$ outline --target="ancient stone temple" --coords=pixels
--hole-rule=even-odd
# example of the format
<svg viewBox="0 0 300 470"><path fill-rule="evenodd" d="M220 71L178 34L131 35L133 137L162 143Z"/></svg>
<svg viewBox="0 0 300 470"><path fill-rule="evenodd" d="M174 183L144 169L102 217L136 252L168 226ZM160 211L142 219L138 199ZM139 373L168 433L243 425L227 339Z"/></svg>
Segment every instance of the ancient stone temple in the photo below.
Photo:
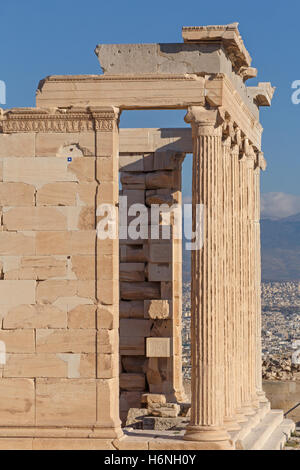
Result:
<svg viewBox="0 0 300 470"><path fill-rule="evenodd" d="M183 27L183 42L178 44L100 45L95 49L104 73L98 75L50 76L40 82L36 97L36 107L2 110L0 120L0 197L1 205L0 258L1 268L0 291L1 330L0 334L0 449L280 449L293 426L278 409L272 411L262 389L261 372L260 241L260 172L267 166L261 148L262 127L259 121L259 107L270 106L274 90L269 82L247 87L246 81L257 76L236 24L223 26ZM176 234L174 216L166 220L167 207L181 207L181 167L186 153L193 153L193 230L201 240L191 252L192 315L191 338L192 370L192 392L189 425L178 433L121 429L130 408L152 409L160 417L162 408L173 418L188 408L182 382L181 345L181 285L182 241ZM191 128L173 129L118 129L122 110L186 109L185 121ZM147 217L140 225L141 237L132 237L126 227L136 216L129 211L134 203L145 209ZM160 232L169 227L170 237L148 237L150 226ZM152 206L165 204L157 222L153 222ZM104 219L113 236L105 237L98 229Z"/></svg>

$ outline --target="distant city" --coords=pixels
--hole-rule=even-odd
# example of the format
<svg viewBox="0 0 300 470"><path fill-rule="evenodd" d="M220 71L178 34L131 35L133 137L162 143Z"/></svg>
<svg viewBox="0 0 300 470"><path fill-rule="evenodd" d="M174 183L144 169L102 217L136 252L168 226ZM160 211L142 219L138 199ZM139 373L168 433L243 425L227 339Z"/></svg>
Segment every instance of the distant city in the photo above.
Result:
<svg viewBox="0 0 300 470"><path fill-rule="evenodd" d="M295 349L295 345L300 344L300 285L298 281L291 281L287 282L262 282L262 350L263 358L265 359L271 356L290 356ZM191 373L190 350L190 329L191 313L190 286L190 282L183 282L183 326L182 331L183 353L183 374L185 379L190 379Z"/></svg>

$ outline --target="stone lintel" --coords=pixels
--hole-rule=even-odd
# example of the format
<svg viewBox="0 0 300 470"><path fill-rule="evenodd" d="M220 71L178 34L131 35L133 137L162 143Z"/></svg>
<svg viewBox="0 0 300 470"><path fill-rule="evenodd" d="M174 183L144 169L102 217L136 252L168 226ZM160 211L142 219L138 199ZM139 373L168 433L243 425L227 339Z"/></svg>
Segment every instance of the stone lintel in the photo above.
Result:
<svg viewBox="0 0 300 470"><path fill-rule="evenodd" d="M220 41L232 63L234 70L239 71L241 67L250 67L252 59L244 44L244 43L238 29L238 22L226 25L199 26L185 27L182 28L182 35L185 43L210 44L218 42Z"/></svg>

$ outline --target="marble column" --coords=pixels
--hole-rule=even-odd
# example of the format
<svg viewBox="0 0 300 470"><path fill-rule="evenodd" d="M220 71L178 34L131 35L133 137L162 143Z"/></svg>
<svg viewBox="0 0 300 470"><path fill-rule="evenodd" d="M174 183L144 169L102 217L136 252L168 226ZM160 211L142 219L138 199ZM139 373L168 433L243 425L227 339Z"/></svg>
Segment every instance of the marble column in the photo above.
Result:
<svg viewBox="0 0 300 470"><path fill-rule="evenodd" d="M202 213L203 219L200 224L203 232L203 243L192 252L192 285L191 298L192 302L191 341L192 367L192 381L191 420L183 439L209 443L214 443L219 448L230 448L229 437L223 426L224 408L224 346L222 329L224 325L224 305L221 309L220 294L220 283L224 282L219 277L220 262L221 258L219 251L220 232L224 229L219 222L220 206L222 199L222 187L220 183L219 170L222 159L222 121L217 110L209 110L203 107L190 107L184 120L192 125L194 147L192 199L193 203L193 232L197 230L197 205L201 205L203 209Z"/></svg>
<svg viewBox="0 0 300 470"><path fill-rule="evenodd" d="M225 399L224 422L225 426L228 431L236 431L240 429L235 412L237 397L237 390L238 370L236 356L236 346L235 335L237 327L237 314L236 295L237 293L235 261L236 263L236 233L235 229L236 207L236 203L235 198L237 189L236 185L234 156L231 151L231 145L232 141L228 127L225 130L227 136L223 141L223 203L222 220L224 227L222 252L224 253L223 260L223 271L221 279L224 278L224 289L219 292L223 296L224 314L224 344L225 350L224 359L225 363L224 372Z"/></svg>
<svg viewBox="0 0 300 470"><path fill-rule="evenodd" d="M260 172L266 170L266 162L261 152L258 152L255 164L254 175L254 191L255 195L254 200L254 226L255 248L255 296L256 318L256 391L259 402L265 405L266 409L270 409L270 403L266 397L262 387L262 347L261 332L262 328L261 313L261 247L260 224Z"/></svg>

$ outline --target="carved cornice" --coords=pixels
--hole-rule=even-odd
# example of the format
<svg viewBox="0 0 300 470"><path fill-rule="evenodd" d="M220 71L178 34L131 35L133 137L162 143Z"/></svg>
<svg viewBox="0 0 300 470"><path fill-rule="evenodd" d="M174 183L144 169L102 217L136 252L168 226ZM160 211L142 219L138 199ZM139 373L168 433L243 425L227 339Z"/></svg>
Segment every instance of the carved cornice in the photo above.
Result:
<svg viewBox="0 0 300 470"><path fill-rule="evenodd" d="M114 108L78 108L72 107L65 109L49 109L27 108L16 108L4 112L0 122L0 132L5 133L24 133L28 132L41 133L66 133L89 132L97 131L110 132L114 129L114 124L118 118L118 109Z"/></svg>

